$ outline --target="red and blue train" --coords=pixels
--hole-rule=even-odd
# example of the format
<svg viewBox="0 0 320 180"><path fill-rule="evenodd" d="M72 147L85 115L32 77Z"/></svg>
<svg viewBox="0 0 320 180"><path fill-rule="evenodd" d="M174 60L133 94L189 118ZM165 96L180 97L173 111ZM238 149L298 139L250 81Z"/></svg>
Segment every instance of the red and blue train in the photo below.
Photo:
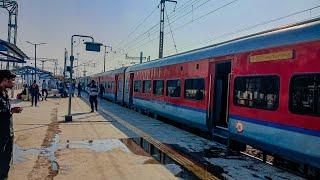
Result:
<svg viewBox="0 0 320 180"><path fill-rule="evenodd" d="M223 136L233 141L250 145L271 153L315 167L320 169L320 23L318 19L309 21L263 32L222 43L159 59L154 61L93 75L89 77L80 78L81 82L86 83L93 78L105 87L104 97L118 103L165 117L171 120L208 131L217 136Z"/></svg>

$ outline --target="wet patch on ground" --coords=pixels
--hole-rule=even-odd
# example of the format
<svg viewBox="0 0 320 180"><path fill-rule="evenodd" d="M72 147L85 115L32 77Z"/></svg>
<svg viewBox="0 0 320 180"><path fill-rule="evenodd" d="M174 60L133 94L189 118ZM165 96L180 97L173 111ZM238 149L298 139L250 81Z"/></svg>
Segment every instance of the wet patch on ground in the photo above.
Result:
<svg viewBox="0 0 320 180"><path fill-rule="evenodd" d="M25 149L21 147L16 144L14 144L13 147L13 164L17 164L22 163L28 160L28 156L32 155L36 156L40 153L40 149L32 148Z"/></svg>
<svg viewBox="0 0 320 180"><path fill-rule="evenodd" d="M110 151L114 149L120 149L125 152L129 153L130 151L127 146L124 145L120 140L116 139L98 139L100 140L95 140L77 141L71 141L67 140L67 142L62 144L60 144L60 149L87 149L98 152L103 152Z"/></svg>
<svg viewBox="0 0 320 180"><path fill-rule="evenodd" d="M59 166L58 165L55 161L56 158L54 153L55 153L56 146L55 145L58 140L57 134L60 132L59 127L57 121L57 108L54 108L51 113L51 122L48 126L45 137L42 143L40 152L31 172L30 171L27 177L29 179L51 179L58 174L58 170Z"/></svg>

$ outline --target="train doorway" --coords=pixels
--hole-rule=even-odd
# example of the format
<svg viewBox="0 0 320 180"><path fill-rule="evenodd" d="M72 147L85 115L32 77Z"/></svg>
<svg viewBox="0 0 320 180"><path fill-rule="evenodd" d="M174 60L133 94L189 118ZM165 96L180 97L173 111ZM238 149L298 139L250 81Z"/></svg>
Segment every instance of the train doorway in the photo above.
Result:
<svg viewBox="0 0 320 180"><path fill-rule="evenodd" d="M129 88L128 86L129 90L129 105L132 105L133 103L133 92L134 80L133 82L134 78L134 73L130 73L130 77Z"/></svg>
<svg viewBox="0 0 320 180"><path fill-rule="evenodd" d="M215 64L215 70L214 87L213 118L214 122L214 126L216 130L227 130L228 126L228 109L229 89L229 85L231 69L231 61L222 61L224 62L219 62Z"/></svg>

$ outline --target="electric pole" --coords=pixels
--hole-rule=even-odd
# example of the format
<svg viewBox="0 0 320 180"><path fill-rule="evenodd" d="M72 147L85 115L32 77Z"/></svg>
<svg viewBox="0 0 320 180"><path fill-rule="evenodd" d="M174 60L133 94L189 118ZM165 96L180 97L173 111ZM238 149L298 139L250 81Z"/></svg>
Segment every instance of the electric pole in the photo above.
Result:
<svg viewBox="0 0 320 180"><path fill-rule="evenodd" d="M125 55L125 59L134 60L139 60L140 61L140 65L143 61L144 60L148 59L145 57L143 57L143 52L140 52L140 56L139 57L129 56L126 54Z"/></svg>
<svg viewBox="0 0 320 180"><path fill-rule="evenodd" d="M66 78L66 65L67 61L68 53L67 49L65 47L64 56L64 67L63 72L64 82Z"/></svg>
<svg viewBox="0 0 320 180"><path fill-rule="evenodd" d="M163 52L164 36L164 21L165 13L164 15L165 7L165 3L166 1L168 2L172 2L177 4L177 1L170 0L160 0L160 32L159 49L159 58L162 58L163 56Z"/></svg>
<svg viewBox="0 0 320 180"><path fill-rule="evenodd" d="M105 72L106 66L106 52L107 54L106 48L109 47L111 52L112 52L112 47L111 46L103 45L104 49L104 67L103 72Z"/></svg>
<svg viewBox="0 0 320 180"><path fill-rule="evenodd" d="M10 0L0 0L0 8L4 8L9 12L8 31L8 42L13 44L16 45L17 35L17 28L18 8L18 4L16 1ZM7 61L6 69L9 69L10 67L9 61L8 63ZM1 63L1 70L2 68L2 61ZM13 63L13 66L15 66L15 63Z"/></svg>
<svg viewBox="0 0 320 180"><path fill-rule="evenodd" d="M26 42L34 46L35 50L35 55L34 64L35 70L34 75L34 79L32 80L36 80L36 73L37 65L36 67L37 59L37 46L38 46L46 44L47 43L34 43L27 41Z"/></svg>
<svg viewBox="0 0 320 180"><path fill-rule="evenodd" d="M76 59L77 61L77 66L79 66L79 57L80 53L76 53L77 57ZM79 76L79 69L77 67L77 72L76 73L78 78Z"/></svg>

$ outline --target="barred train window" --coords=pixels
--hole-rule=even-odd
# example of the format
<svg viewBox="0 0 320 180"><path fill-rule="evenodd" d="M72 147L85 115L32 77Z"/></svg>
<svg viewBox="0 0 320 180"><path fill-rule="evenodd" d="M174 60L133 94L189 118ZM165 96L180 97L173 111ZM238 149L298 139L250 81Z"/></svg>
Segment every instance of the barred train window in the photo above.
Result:
<svg viewBox="0 0 320 180"><path fill-rule="evenodd" d="M151 91L151 80L147 80L143 81L143 93L150 93Z"/></svg>
<svg viewBox="0 0 320 180"><path fill-rule="evenodd" d="M167 88L166 95L170 97L180 97L181 91L181 87L180 83L181 84L180 80L167 80Z"/></svg>
<svg viewBox="0 0 320 180"><path fill-rule="evenodd" d="M276 110L278 106L279 102L279 77L275 76L252 76L248 77L238 77L235 79L234 90L234 104L239 106L243 106L251 108L271 110Z"/></svg>
<svg viewBox="0 0 320 180"><path fill-rule="evenodd" d="M141 86L141 81L140 80L136 80L135 82L134 80L134 92L140 92Z"/></svg>
<svg viewBox="0 0 320 180"><path fill-rule="evenodd" d="M320 73L318 74L311 74L299 75L295 76L291 79L290 90L290 95L289 108L292 113L301 114L311 115L316 116L320 116Z"/></svg>
<svg viewBox="0 0 320 180"><path fill-rule="evenodd" d="M119 81L118 86L118 91L121 92L122 92L122 81Z"/></svg>
<svg viewBox="0 0 320 180"><path fill-rule="evenodd" d="M197 100L202 100L204 98L205 88L205 82L203 78L199 78L197 79L186 79L185 82L185 97L186 99Z"/></svg>
<svg viewBox="0 0 320 180"><path fill-rule="evenodd" d="M109 84L111 84L111 89L114 90L114 81L113 81Z"/></svg>
<svg viewBox="0 0 320 180"><path fill-rule="evenodd" d="M162 80L154 80L153 83L153 94L158 95L163 95L164 85L164 81Z"/></svg>

